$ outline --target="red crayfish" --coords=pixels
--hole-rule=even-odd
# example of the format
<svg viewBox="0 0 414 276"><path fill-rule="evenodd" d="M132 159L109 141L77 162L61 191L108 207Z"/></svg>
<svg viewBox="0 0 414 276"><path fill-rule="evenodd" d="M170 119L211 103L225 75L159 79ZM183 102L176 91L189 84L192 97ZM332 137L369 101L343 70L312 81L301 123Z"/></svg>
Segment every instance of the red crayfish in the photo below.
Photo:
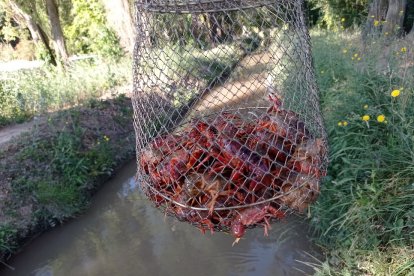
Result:
<svg viewBox="0 0 414 276"><path fill-rule="evenodd" d="M222 112L214 118L194 119L178 134L159 136L142 151L139 157L140 172L151 189L144 189L148 197L158 206L163 206L168 214L174 215L179 219L196 225L202 230L219 230L230 231L236 238L236 243L244 234L246 228L258 225L264 226L265 236L270 228L270 219L283 219L287 209L303 212L309 204L315 201L319 193L319 184L321 177L325 175L323 168L323 159L326 152L323 140L313 138L306 126L293 111L283 109L281 100L278 96L270 95L271 106L266 113L254 120L244 120L238 115L228 112Z"/></svg>

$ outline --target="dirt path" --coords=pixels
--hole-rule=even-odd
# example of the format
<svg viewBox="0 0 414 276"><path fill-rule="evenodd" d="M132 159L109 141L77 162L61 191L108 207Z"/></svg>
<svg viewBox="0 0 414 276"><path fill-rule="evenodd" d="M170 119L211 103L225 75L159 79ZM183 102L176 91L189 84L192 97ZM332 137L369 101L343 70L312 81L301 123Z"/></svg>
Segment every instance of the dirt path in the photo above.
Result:
<svg viewBox="0 0 414 276"><path fill-rule="evenodd" d="M202 98L195 105L192 109L191 117L208 113L208 114L218 112L224 108L228 109L244 107L253 107L258 106L263 103L266 107L268 103L265 101L266 89L267 89L268 67L272 61L268 53L259 53L254 55L248 56L242 61L233 73L230 79L223 84L218 86L210 91Z"/></svg>
<svg viewBox="0 0 414 276"><path fill-rule="evenodd" d="M5 127L0 129L0 146L5 143L9 141L13 138L18 136L24 132L26 132L30 130L34 125L36 120L32 120L32 121L20 124Z"/></svg>

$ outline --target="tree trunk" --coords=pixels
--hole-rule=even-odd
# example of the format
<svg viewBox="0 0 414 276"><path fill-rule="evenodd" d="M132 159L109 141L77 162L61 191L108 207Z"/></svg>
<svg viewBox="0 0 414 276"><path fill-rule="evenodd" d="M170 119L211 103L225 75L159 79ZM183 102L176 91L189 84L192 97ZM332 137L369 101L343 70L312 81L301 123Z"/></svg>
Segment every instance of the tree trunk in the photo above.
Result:
<svg viewBox="0 0 414 276"><path fill-rule="evenodd" d="M18 4L13 1L9 1L9 4L13 11L15 15L15 19L23 25L27 26L33 40L37 46L44 47L47 51L51 59L50 61L53 65L57 66L55 55L50 47L49 40L46 34L39 24L34 20L33 16L23 10Z"/></svg>
<svg viewBox="0 0 414 276"><path fill-rule="evenodd" d="M369 9L369 13L366 25L364 32L364 38L369 34L377 34L381 33L385 35L391 35L389 36L400 34L403 32L403 28L404 20L405 15L407 6L407 0L374 0L371 4Z"/></svg>
<svg viewBox="0 0 414 276"><path fill-rule="evenodd" d="M414 43L414 25L411 30L407 35L407 38L413 41Z"/></svg>
<svg viewBox="0 0 414 276"><path fill-rule="evenodd" d="M142 46L152 47L153 45L151 37L152 24L151 26L152 18L151 13L146 12L142 10L138 12L137 19L137 25L140 27L138 28L141 33L138 33L137 36L139 36Z"/></svg>
<svg viewBox="0 0 414 276"><path fill-rule="evenodd" d="M109 25L114 29L120 40L121 46L129 53L133 52L135 33L133 15L132 17L131 11L130 4L128 0L103 0Z"/></svg>
<svg viewBox="0 0 414 276"><path fill-rule="evenodd" d="M368 18L366 24L366 26L364 32L364 37L368 34L377 33L380 29L380 23L386 20L387 13L389 2L389 0L372 0L374 1L370 4Z"/></svg>
<svg viewBox="0 0 414 276"><path fill-rule="evenodd" d="M52 37L54 44L54 46L56 53L61 60L62 61L66 64L68 61L68 53L66 48L65 41L63 33L60 22L58 8L56 4L55 0L45 0L48 13L48 16L51 27Z"/></svg>
<svg viewBox="0 0 414 276"><path fill-rule="evenodd" d="M406 9L407 5L407 0L389 0L389 5L387 14L386 18L386 22L384 25L383 30L382 30L384 34L386 33L391 35L400 34L402 33L405 14Z"/></svg>
<svg viewBox="0 0 414 276"><path fill-rule="evenodd" d="M205 18L203 15L197 14L192 14L191 17L191 32L194 39L196 43L197 46L201 48L205 47L209 40L209 32L208 27L205 22Z"/></svg>
<svg viewBox="0 0 414 276"><path fill-rule="evenodd" d="M210 39L213 44L214 45L218 43L220 43L224 41L226 35L224 30L220 21L220 14L218 13L209 13L211 14L207 14L209 29Z"/></svg>

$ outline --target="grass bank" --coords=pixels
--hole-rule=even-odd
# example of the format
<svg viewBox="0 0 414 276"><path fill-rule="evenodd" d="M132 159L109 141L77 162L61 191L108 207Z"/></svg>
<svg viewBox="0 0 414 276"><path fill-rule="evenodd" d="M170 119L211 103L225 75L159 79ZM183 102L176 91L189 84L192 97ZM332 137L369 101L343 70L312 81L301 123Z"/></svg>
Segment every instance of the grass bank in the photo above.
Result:
<svg viewBox="0 0 414 276"><path fill-rule="evenodd" d="M132 106L129 98L122 96L112 100L104 101L89 101L82 106L69 109L52 114L40 122L32 131L9 143L0 149L0 260L16 250L23 243L33 235L43 230L54 226L67 219L75 216L87 206L92 192L105 180L112 175L114 169L125 161L134 157L135 139L132 122Z"/></svg>
<svg viewBox="0 0 414 276"><path fill-rule="evenodd" d="M326 249L328 256L326 263L316 265L318 271L316 275L414 275L414 269L414 87L414 63L412 42L401 40L389 42L387 38L373 40L363 45L358 34L332 34L314 32L312 36L313 42L313 49L321 94L322 107L329 135L330 149L330 167L318 201L312 208L311 224L315 230L316 242Z"/></svg>
<svg viewBox="0 0 414 276"><path fill-rule="evenodd" d="M0 127L8 124L21 122L29 119L36 115L52 112L81 104L85 101L99 97L106 93L112 88L127 83L131 83L131 59L125 59L117 63L95 59L73 62L65 71L52 66L45 66L37 69L29 70L21 70L14 72L0 72Z"/></svg>

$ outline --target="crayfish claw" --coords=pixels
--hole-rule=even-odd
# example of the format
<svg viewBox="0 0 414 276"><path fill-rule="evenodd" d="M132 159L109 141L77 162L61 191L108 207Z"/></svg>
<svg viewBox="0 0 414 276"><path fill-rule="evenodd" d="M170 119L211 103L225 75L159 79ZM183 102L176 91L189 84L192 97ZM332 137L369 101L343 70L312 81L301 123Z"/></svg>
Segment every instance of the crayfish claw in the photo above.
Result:
<svg viewBox="0 0 414 276"><path fill-rule="evenodd" d="M242 238L236 238L234 242L232 243L232 247L234 247L234 245L238 243L241 239Z"/></svg>

